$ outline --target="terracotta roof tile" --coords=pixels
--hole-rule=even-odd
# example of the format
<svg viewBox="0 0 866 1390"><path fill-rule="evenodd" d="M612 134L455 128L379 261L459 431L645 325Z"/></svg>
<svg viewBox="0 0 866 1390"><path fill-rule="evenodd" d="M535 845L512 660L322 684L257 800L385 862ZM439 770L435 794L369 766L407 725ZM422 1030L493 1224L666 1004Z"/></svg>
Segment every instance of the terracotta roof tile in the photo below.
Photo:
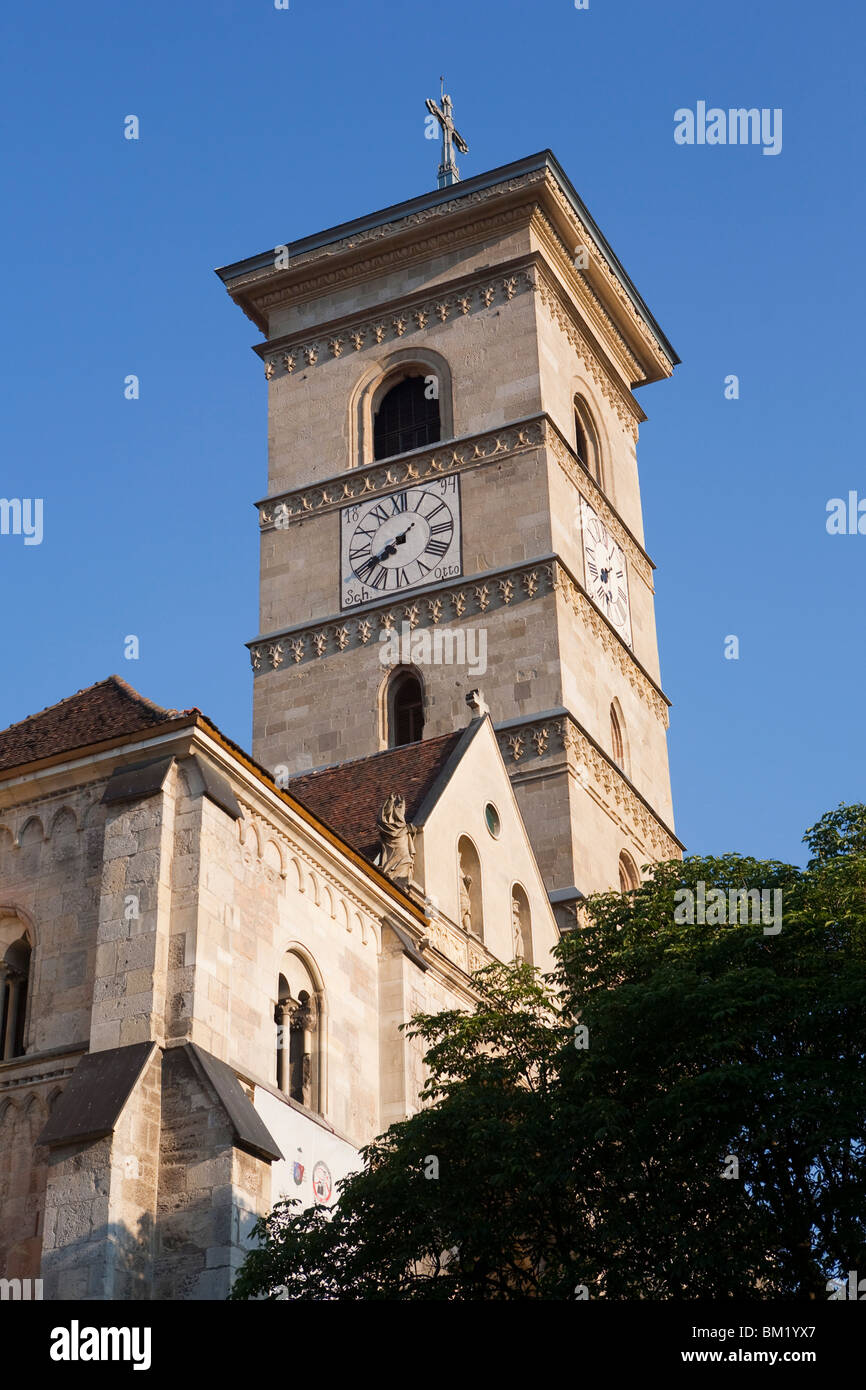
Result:
<svg viewBox="0 0 866 1390"><path fill-rule="evenodd" d="M120 677L114 675L87 688L0 732L0 772L5 770L128 734L135 734L179 716L193 712L166 709L143 697Z"/></svg>
<svg viewBox="0 0 866 1390"><path fill-rule="evenodd" d="M379 844L376 819L388 795L395 791L406 799L406 818L410 823L442 772L449 758L466 731L461 730L328 768L296 776L288 782L285 790L369 860L375 859Z"/></svg>

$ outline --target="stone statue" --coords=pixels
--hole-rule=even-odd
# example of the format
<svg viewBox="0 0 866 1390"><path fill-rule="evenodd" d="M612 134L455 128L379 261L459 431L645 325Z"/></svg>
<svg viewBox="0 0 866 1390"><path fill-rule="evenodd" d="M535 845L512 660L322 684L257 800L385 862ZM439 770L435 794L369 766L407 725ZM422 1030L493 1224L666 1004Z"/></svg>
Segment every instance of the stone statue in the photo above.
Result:
<svg viewBox="0 0 866 1390"><path fill-rule="evenodd" d="M512 923L514 960L519 962L525 960L525 947L520 916L520 906L517 898L512 896Z"/></svg>
<svg viewBox="0 0 866 1390"><path fill-rule="evenodd" d="M382 872L394 879L412 879L415 856L415 827L407 823L405 817L405 800L401 795L392 793L387 799L377 819L377 826L380 836L380 850L376 860Z"/></svg>
<svg viewBox="0 0 866 1390"><path fill-rule="evenodd" d="M459 893L460 921L463 928L468 932L473 932L471 909L471 901L470 892L472 881L471 875L467 873L461 856L459 860Z"/></svg>

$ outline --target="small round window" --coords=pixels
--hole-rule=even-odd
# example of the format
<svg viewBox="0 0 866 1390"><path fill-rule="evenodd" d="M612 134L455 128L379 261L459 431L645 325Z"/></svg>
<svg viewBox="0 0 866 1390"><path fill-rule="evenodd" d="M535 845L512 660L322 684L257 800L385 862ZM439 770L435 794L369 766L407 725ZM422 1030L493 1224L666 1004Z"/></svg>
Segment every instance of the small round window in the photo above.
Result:
<svg viewBox="0 0 866 1390"><path fill-rule="evenodd" d="M488 803L485 808L485 819L487 827L490 833L495 839L499 837L501 825L499 814L495 807L492 803Z"/></svg>

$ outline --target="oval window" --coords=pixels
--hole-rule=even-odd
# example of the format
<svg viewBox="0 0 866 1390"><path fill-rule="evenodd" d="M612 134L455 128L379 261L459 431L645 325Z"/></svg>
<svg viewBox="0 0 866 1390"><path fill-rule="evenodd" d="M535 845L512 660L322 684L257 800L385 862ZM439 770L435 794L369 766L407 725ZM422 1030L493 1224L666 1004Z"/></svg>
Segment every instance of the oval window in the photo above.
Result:
<svg viewBox="0 0 866 1390"><path fill-rule="evenodd" d="M485 819L487 827L490 833L495 839L499 837L501 825L499 814L495 807L492 803L488 803L485 808Z"/></svg>

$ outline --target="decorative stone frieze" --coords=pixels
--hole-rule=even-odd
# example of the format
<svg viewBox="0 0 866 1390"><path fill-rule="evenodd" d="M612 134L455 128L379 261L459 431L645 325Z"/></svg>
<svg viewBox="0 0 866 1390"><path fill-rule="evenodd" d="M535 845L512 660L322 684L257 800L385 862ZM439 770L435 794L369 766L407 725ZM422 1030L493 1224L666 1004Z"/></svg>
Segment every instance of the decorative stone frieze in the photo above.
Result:
<svg viewBox="0 0 866 1390"><path fill-rule="evenodd" d="M496 733L506 765L521 764L521 770L534 769L537 764L561 758L564 751L568 768L582 786L605 811L623 832L631 836L649 859L661 860L681 857L681 849L675 838L636 792L622 772L610 758L598 748L572 716L564 715L542 720L529 720L515 728L513 724Z"/></svg>
<svg viewBox="0 0 866 1390"><path fill-rule="evenodd" d="M540 415L518 424L434 446L404 458L367 466L322 483L272 496L258 503L260 528L286 528L295 520L314 513L337 509L356 499L369 497L410 483L467 471L546 446L575 487L602 520L625 553L631 569L652 589L652 564L592 477L578 463L573 450L547 415Z"/></svg>
<svg viewBox="0 0 866 1390"><path fill-rule="evenodd" d="M581 623L589 627L603 649L629 681L638 696L667 728L668 722L668 703L629 649L600 614L579 584L561 562L551 558L490 576L490 584L466 584L460 577L396 611L390 604L366 608L356 619L347 613L341 621L320 623L250 644L252 670L257 674L281 669L290 659L293 664L316 660L368 644L379 631L392 631L405 621L412 627L439 625L447 603L455 620L535 600L555 593L570 605Z"/></svg>
<svg viewBox="0 0 866 1390"><path fill-rule="evenodd" d="M495 302L510 303L518 293L533 290L535 278L533 270L525 269L491 281L489 276L461 287L459 296L453 297L441 295L397 311L387 325L378 314L349 323L336 334L324 339L299 334L289 345L283 342L278 350L268 353L265 348L264 370L267 381L293 372L298 355L302 353L307 367L341 357L349 345L356 353L368 346L382 343L391 335L398 340L417 332L424 332L434 316L444 323L455 308L461 313L490 308Z"/></svg>

